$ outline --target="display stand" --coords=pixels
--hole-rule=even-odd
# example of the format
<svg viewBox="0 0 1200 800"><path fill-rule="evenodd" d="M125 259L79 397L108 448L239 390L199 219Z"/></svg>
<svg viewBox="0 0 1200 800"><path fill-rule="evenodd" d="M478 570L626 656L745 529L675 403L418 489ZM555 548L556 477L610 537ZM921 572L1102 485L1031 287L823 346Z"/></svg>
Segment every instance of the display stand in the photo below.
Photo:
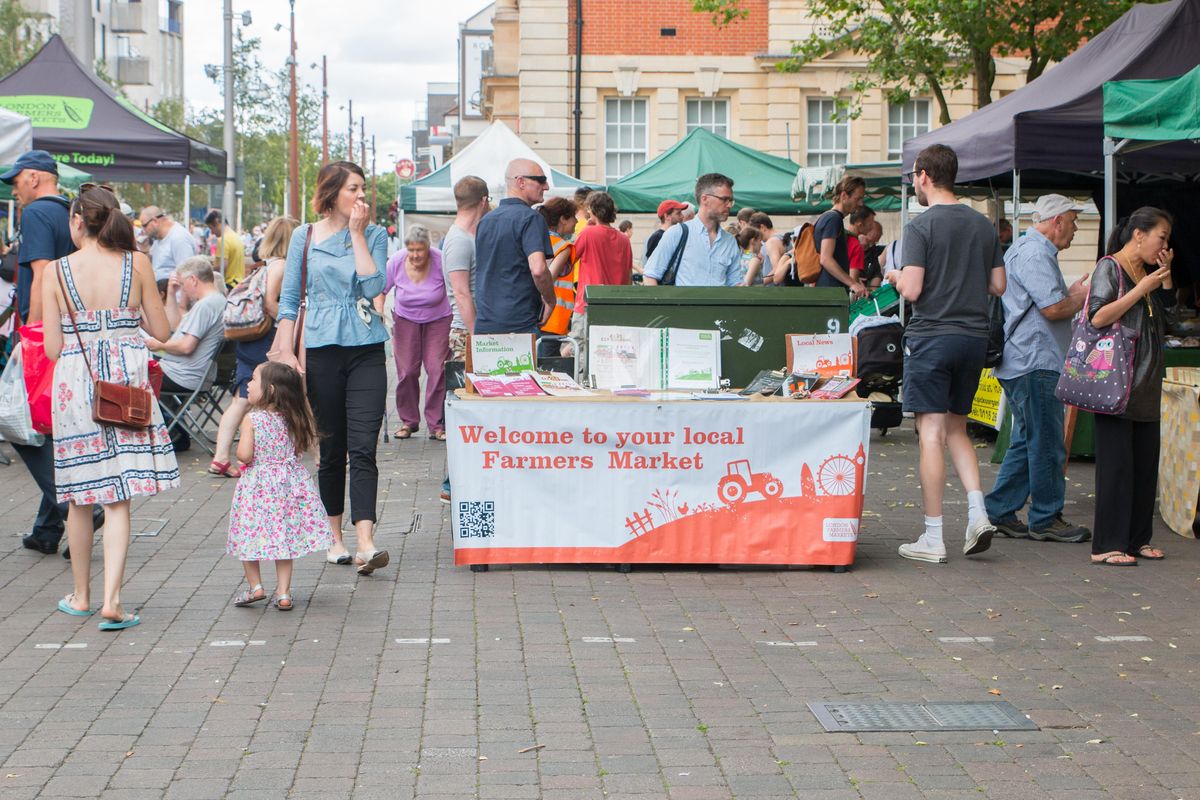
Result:
<svg viewBox="0 0 1200 800"><path fill-rule="evenodd" d="M870 436L870 405L862 400L798 401L762 397L738 401L706 401L676 392L644 399L601 394L585 398L481 398L458 391L447 403L448 460L453 491L451 517L456 564L478 569L490 564L597 563L824 565L843 570L853 563L861 518Z"/></svg>

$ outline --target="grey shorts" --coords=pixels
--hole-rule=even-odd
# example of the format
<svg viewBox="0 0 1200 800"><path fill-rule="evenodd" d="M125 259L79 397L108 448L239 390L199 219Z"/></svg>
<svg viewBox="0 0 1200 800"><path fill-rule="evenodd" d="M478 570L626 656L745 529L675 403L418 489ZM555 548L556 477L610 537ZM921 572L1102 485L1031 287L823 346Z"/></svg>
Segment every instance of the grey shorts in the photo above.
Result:
<svg viewBox="0 0 1200 800"><path fill-rule="evenodd" d="M945 334L928 337L904 337L903 411L917 413L948 413L965 416L970 413L986 358L987 338L956 334Z"/></svg>

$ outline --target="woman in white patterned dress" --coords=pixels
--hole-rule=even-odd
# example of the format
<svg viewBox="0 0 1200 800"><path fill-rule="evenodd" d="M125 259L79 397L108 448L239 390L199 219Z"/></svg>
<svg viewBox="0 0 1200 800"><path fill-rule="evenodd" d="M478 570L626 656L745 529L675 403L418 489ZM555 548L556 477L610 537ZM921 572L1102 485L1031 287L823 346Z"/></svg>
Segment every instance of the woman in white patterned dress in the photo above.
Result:
<svg viewBox="0 0 1200 800"><path fill-rule="evenodd" d="M71 236L79 250L49 268L42 281L46 354L56 362L54 377L53 418L55 480L59 502L70 502L67 526L75 591L58 602L59 611L75 616L90 616L90 568L92 544L92 505L104 505L107 519L103 530L104 590L100 629L115 630L139 624L138 615L125 613L119 598L130 535L130 500L179 485L179 469L157 403L153 403L151 427L137 431L95 423L91 411L94 378L149 389L148 368L149 354L139 329L162 341L170 336L169 324L156 288L153 268L146 256L135 251L133 230L109 188L85 184L70 209Z"/></svg>

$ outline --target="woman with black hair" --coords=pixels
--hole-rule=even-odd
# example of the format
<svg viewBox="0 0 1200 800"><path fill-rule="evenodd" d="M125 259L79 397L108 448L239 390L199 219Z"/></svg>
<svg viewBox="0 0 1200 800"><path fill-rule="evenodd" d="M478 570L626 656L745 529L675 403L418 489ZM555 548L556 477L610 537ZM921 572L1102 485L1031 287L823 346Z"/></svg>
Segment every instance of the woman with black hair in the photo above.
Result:
<svg viewBox="0 0 1200 800"><path fill-rule="evenodd" d="M58 501L71 503L66 523L75 591L58 602L58 610L71 616L90 616L90 578L93 535L92 506L104 505L104 593L100 630L115 630L139 625L138 615L125 613L119 597L130 536L130 498L151 495L179 485L179 470L158 404L151 402L151 424L145 429L116 428L93 419L92 398L97 379L151 391L148 375L149 352L139 329L160 340L170 337L169 323L157 290L153 268L147 256L137 251L132 226L109 188L85 184L70 210L70 232L78 251L54 264L41 284L46 355L55 361L53 403L54 467Z"/></svg>
<svg viewBox="0 0 1200 800"><path fill-rule="evenodd" d="M1094 272L1086 311L1093 326L1101 330L1118 322L1137 333L1127 407L1120 415L1095 415L1095 512L1092 564L1114 566L1136 566L1139 559L1160 560L1166 556L1150 544L1159 464L1161 391L1163 374L1164 319L1166 305L1174 303L1171 279L1173 252L1168 246L1173 220L1168 212L1148 206L1140 208L1117 225Z"/></svg>

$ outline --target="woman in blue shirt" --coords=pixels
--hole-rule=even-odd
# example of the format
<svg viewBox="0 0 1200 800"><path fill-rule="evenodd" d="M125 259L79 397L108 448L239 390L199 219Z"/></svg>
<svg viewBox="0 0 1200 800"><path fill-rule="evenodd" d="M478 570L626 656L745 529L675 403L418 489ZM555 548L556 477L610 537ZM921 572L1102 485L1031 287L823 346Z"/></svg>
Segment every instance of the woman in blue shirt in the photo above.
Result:
<svg viewBox="0 0 1200 800"><path fill-rule="evenodd" d="M365 202L365 176L360 166L342 160L325 165L319 172L312 208L322 220L296 229L290 242L279 306L276 359L306 373L307 392L321 433L318 487L336 541L326 557L330 563L350 564L351 557L341 535L349 457L351 521L356 531L355 564L362 575L389 564L389 554L374 545L378 479L376 444L384 416L387 378L383 343L389 335L372 302L384 290L387 241L386 230L368 223L371 212ZM296 321L302 300L301 283L302 259L307 245L307 284L303 299L305 310L298 349L295 345Z"/></svg>

